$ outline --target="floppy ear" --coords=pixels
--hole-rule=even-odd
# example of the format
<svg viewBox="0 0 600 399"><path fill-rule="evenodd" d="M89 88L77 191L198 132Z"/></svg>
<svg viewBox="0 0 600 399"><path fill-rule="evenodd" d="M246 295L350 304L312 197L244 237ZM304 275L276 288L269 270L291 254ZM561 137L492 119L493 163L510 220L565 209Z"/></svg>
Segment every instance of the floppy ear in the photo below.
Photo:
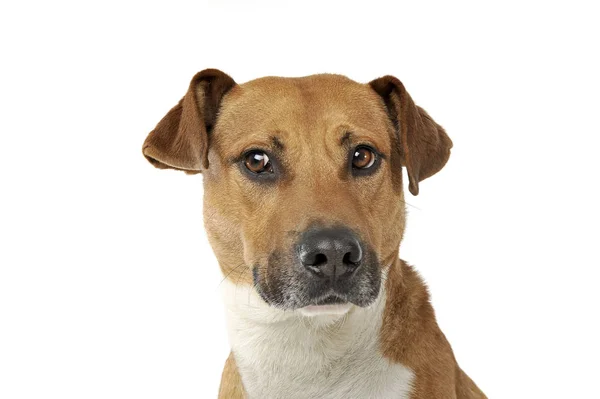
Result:
<svg viewBox="0 0 600 399"><path fill-rule="evenodd" d="M189 174L199 173L203 169L208 168L208 157L209 135L215 123L220 104L224 95L236 84L233 79L223 72L213 69L206 69L196 74L191 80L188 91L178 104L167 113L145 140L142 151L147 160L157 168L182 170Z"/></svg>
<svg viewBox="0 0 600 399"><path fill-rule="evenodd" d="M409 190L414 196L419 194L419 182L437 173L446 163L449 157L452 146L452 142L442 127L435 122L422 108L416 106L402 83L396 78L392 76L386 76L372 81L369 84L383 99L396 130L401 144L401 152L403 163L406 168L409 179Z"/></svg>

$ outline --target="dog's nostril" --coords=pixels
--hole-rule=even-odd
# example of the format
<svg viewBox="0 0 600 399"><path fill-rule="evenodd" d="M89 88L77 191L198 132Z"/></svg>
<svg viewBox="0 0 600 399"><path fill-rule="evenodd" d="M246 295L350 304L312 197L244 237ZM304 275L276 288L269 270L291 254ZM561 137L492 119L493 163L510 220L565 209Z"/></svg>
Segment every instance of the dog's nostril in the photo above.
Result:
<svg viewBox="0 0 600 399"><path fill-rule="evenodd" d="M349 265L355 265L360 262L360 261L362 257L362 253L356 253L348 252L344 255L342 260L344 264Z"/></svg>
<svg viewBox="0 0 600 399"><path fill-rule="evenodd" d="M313 263L312 262L311 266L319 266L327 263L327 256L324 254L323 254L320 253L315 255Z"/></svg>
<svg viewBox="0 0 600 399"><path fill-rule="evenodd" d="M299 255L301 261L305 266L318 267L322 265L327 264L328 260L327 256L323 253L314 251L315 252L305 251L301 251Z"/></svg>

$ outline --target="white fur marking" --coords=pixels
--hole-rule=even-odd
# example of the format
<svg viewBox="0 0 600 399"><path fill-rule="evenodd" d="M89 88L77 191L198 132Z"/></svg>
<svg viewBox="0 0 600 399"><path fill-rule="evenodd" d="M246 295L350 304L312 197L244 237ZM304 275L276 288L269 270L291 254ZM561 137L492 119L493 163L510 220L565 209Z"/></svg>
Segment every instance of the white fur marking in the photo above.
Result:
<svg viewBox="0 0 600 399"><path fill-rule="evenodd" d="M375 303L366 309L352 305L344 312L317 312L308 317L297 311L283 311L267 305L250 286L236 285L226 280L222 283L227 315L229 338L244 387L250 398L286 399L303 398L341 399L350 398L385 398L404 399L409 398L414 375L410 369L400 364L392 363L382 356L379 346L379 336L385 304L385 293L383 289Z"/></svg>

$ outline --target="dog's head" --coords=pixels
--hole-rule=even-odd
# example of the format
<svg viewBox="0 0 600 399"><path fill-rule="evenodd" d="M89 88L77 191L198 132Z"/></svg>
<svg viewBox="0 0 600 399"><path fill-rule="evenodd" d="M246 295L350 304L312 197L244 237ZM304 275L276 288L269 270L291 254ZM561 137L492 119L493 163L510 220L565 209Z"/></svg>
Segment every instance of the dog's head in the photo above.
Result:
<svg viewBox="0 0 600 399"><path fill-rule="evenodd" d="M266 302L278 308L295 309L324 304L347 303L367 307L379 294L382 272L396 259L404 230L405 212L402 184L402 166L407 170L410 193L418 195L420 181L438 172L448 159L452 143L442 128L422 109L416 106L400 81L388 75L363 85L338 75L318 75L301 78L265 77L238 86L228 75L216 70L205 70L193 77L186 95L158 124L145 141L142 152L154 166L204 174L204 206L205 226L223 272L234 283L252 285Z"/></svg>

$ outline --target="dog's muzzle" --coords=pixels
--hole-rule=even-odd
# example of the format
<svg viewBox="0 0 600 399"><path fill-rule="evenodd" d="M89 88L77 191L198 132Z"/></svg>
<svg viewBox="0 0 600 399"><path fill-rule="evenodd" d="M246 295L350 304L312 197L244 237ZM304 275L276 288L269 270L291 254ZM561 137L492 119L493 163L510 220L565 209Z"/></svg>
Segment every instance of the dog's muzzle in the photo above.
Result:
<svg viewBox="0 0 600 399"><path fill-rule="evenodd" d="M256 266L254 270L255 285L264 300L274 306L286 309L294 309L307 306L351 303L361 306L367 306L375 300L379 293L381 274L378 260L374 253L352 230L343 227L313 228L300 234L290 256L274 255L269 260L266 273L259 273Z"/></svg>

